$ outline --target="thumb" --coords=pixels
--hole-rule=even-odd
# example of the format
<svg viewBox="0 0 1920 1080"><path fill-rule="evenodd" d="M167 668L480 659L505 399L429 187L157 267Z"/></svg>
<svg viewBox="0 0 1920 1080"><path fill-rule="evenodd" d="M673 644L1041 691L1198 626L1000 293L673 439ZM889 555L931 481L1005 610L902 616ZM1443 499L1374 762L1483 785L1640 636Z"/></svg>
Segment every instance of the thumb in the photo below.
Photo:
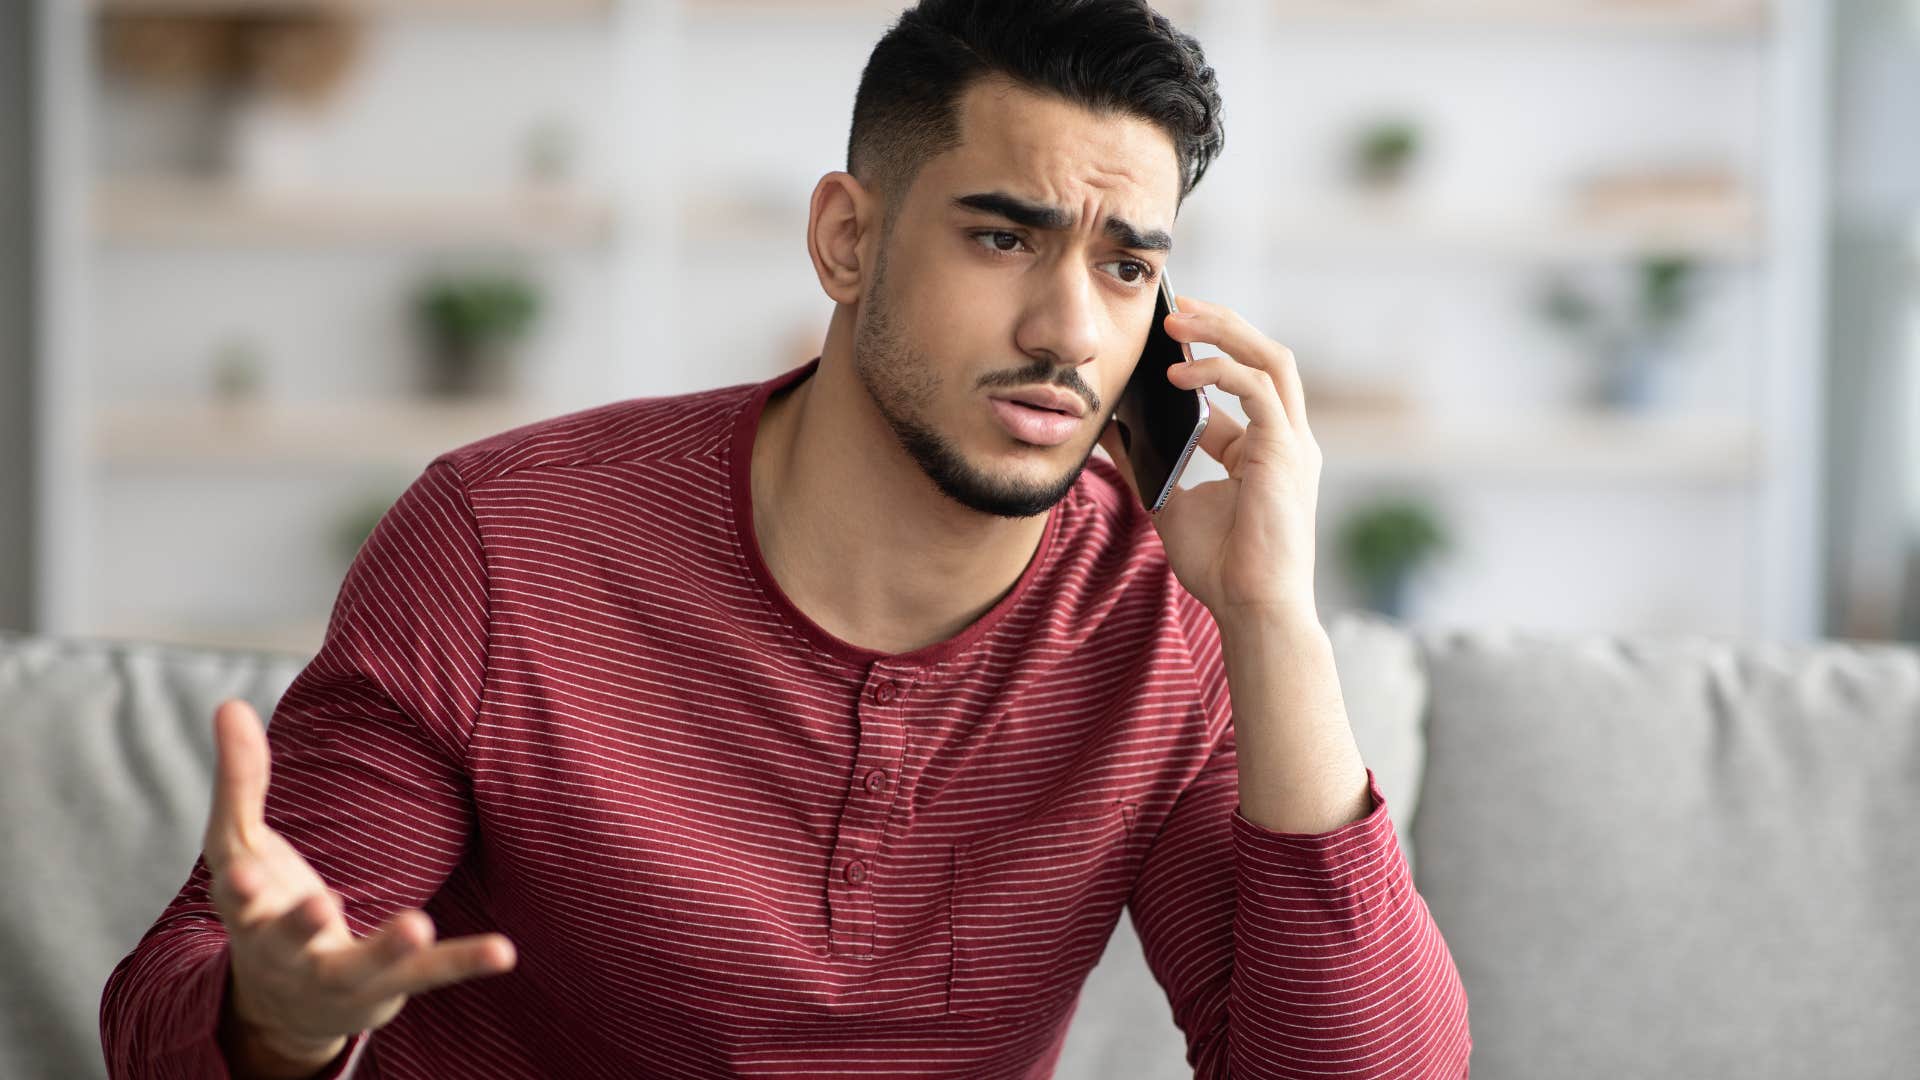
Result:
<svg viewBox="0 0 1920 1080"><path fill-rule="evenodd" d="M216 762L214 788L205 846L210 858L224 858L245 847L264 827L264 803L269 777L269 751L262 725L252 707L243 700L229 699L216 708L214 719Z"/></svg>

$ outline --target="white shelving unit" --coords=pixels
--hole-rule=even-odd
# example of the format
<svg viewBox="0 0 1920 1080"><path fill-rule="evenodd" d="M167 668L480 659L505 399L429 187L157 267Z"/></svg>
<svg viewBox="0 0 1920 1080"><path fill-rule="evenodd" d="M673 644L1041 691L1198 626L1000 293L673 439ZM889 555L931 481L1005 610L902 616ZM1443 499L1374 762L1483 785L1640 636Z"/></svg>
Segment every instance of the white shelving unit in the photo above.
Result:
<svg viewBox="0 0 1920 1080"><path fill-rule="evenodd" d="M366 244L438 247L488 245L525 249L598 246L609 241L612 210L605 200L566 190L510 189L490 194L395 195L386 193L329 191L259 194L215 184L105 183L97 185L93 215L101 242L122 245L239 245L288 248Z"/></svg>
<svg viewBox="0 0 1920 1080"><path fill-rule="evenodd" d="M563 410L556 400L441 405L352 388L302 404L218 405L177 394L116 395L103 381L97 303L102 252L139 250L145 273L162 274L170 259L267 259L277 266L368 250L430 252L453 246L502 246L604 258L614 317L608 363L586 397L606 400L760 378L801 358L767 354L782 311L824 311L801 245L811 180L840 163L857 64L899 4L867 0L800 5L782 0L119 0L38 0L41 64L41 536L41 628L58 633L132 633L189 640L316 645L325 610L272 619L188 612L103 590L100 519L127 483L187 475L286 478L417 468L440 450ZM1181 252L1181 291L1222 296L1285 340L1288 327L1249 286L1277 268L1426 266L1513 274L1538 265L1614 262L1654 250L1686 254L1739 276L1755 299L1740 316L1760 328L1749 399L1711 413L1645 417L1570 414L1558 403L1464 415L1319 407L1313 423L1327 456L1325 508L1370 485L1406 483L1488 495L1511 483L1573 491L1594 483L1721 505L1751 557L1702 563L1698 574L1739 572L1721 591L1740 600L1717 618L1758 636L1810 637L1821 609L1816 530L1825 0L1382 0L1364 5L1324 0L1196 0L1166 9L1206 43L1229 101L1229 150L1194 200L1198 224ZM592 21L615 70L606 108L618 120L605 192L510 187L455 196L334 186L264 198L215 184L99 183L89 161L98 108L90 23L99 11L184 13L318 8L400 19L459 28L481 20ZM1516 54L1590 40L1741 51L1764 69L1764 158L1756 215L1647 222L1597 220L1519 206L1499 213L1413 206L1399 216L1266 199L1263 178L1298 169L1300 150L1261 123L1261 103L1302 91L1268 53L1317 41L1345 51L1388 40L1397 50L1478 47L1488 30L1513 43ZM766 124L753 140L732 139L741 110L784 108L805 124ZM801 57L838 83L792 85L779 66ZM788 97L833 107L821 122ZM744 266L782 275L761 285ZM1519 493L1511 521L1527 521Z"/></svg>

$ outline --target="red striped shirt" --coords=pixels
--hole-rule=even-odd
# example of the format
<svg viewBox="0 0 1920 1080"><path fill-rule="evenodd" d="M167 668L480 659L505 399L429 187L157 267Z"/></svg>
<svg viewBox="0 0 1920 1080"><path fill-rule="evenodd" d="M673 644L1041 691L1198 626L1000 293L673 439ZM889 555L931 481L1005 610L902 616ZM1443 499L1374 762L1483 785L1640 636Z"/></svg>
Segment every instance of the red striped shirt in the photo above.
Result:
<svg viewBox="0 0 1920 1080"><path fill-rule="evenodd" d="M1216 624L1172 575L1151 522L1105 459L1091 458L1012 592L957 637L906 654L883 654L833 638L787 600L760 557L751 520L750 452L763 402L814 370L818 359L765 382L614 403L506 432L437 457L382 520L345 576L322 647L273 710L267 818L345 898L349 927L367 935L400 906L424 907L444 937L500 930L517 944L516 969L414 997L388 1025L353 1040L354 1077L1047 1077L1083 984L1126 907L1201 1077L1464 1077L1469 1047L1465 994L1449 953L1409 875L1376 780L1370 816L1322 835L1270 832L1240 815L1230 700ZM104 988L101 1037L115 1077L225 1076L214 1037L228 958L200 860L182 889Z"/></svg>

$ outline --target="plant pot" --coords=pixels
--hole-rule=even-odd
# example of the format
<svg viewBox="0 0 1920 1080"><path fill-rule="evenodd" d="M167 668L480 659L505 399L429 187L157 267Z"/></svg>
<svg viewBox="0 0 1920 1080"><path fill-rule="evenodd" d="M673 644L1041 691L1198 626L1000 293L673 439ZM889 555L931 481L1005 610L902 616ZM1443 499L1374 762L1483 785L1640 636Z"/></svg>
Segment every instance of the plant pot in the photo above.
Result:
<svg viewBox="0 0 1920 1080"><path fill-rule="evenodd" d="M1405 618L1408 574L1404 572L1385 579L1378 579L1369 583L1366 589L1366 603L1369 608L1390 619L1401 620Z"/></svg>
<svg viewBox="0 0 1920 1080"><path fill-rule="evenodd" d="M515 389L518 351L513 342L494 339L477 342L443 342L426 352L424 388L428 394L440 397L494 397L507 395Z"/></svg>
<svg viewBox="0 0 1920 1080"><path fill-rule="evenodd" d="M1629 411L1642 411L1654 404L1658 369L1665 359L1665 348L1655 343L1641 342L1626 345L1605 353L1592 386L1591 396L1594 403L1602 408Z"/></svg>

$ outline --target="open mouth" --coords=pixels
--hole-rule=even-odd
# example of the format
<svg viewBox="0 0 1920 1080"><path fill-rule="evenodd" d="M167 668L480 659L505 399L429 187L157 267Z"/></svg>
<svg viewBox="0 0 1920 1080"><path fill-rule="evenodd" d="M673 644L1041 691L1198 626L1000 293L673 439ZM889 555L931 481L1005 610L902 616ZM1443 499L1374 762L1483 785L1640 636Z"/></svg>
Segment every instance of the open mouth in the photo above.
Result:
<svg viewBox="0 0 1920 1080"><path fill-rule="evenodd" d="M991 403L995 414L1003 428L1016 439L1039 446L1052 446L1061 444L1073 437L1080 427L1080 419L1070 413L995 397Z"/></svg>

